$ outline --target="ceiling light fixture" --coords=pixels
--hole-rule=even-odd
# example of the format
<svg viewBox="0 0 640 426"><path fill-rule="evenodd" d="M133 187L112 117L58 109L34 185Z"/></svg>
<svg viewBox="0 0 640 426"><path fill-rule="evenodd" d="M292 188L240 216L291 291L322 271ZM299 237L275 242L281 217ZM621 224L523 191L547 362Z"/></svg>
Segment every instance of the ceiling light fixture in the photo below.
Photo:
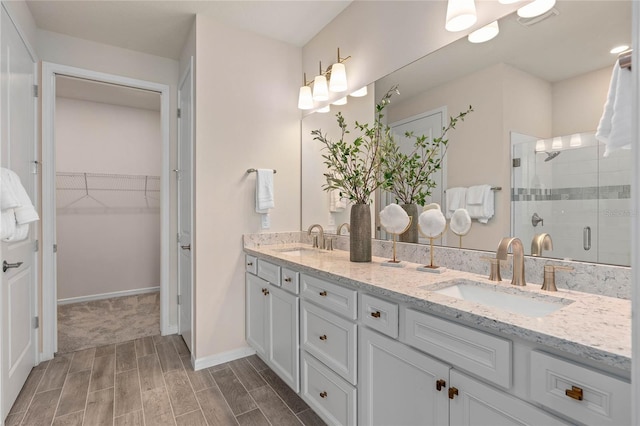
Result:
<svg viewBox="0 0 640 426"><path fill-rule="evenodd" d="M534 1L522 7L517 10L517 15L523 18L532 18L543 14L547 12L553 8L556 4L556 0L534 0Z"/></svg>
<svg viewBox="0 0 640 426"><path fill-rule="evenodd" d="M330 105L326 105L326 106L321 108L316 111L319 113L326 113L330 112Z"/></svg>
<svg viewBox="0 0 640 426"><path fill-rule="evenodd" d="M563 148L563 142L561 137L554 137L553 140L551 148L553 150L558 150Z"/></svg>
<svg viewBox="0 0 640 426"><path fill-rule="evenodd" d="M516 3L522 0L499 0L499 3L502 4L511 4Z"/></svg>
<svg viewBox="0 0 640 426"><path fill-rule="evenodd" d="M535 147L535 152L542 152L546 151L546 147L545 140L541 139L537 141Z"/></svg>
<svg viewBox="0 0 640 426"><path fill-rule="evenodd" d="M469 28L474 25L477 19L475 1L473 0L448 0L445 28L447 31L454 32L461 31Z"/></svg>
<svg viewBox="0 0 640 426"><path fill-rule="evenodd" d="M629 46L627 45L621 45L611 49L610 52L612 54L619 54L628 50L629 50Z"/></svg>
<svg viewBox="0 0 640 426"><path fill-rule="evenodd" d="M367 95L367 86L363 86L363 87L351 93L350 96L355 97L363 97Z"/></svg>
<svg viewBox="0 0 640 426"><path fill-rule="evenodd" d="M570 147L578 147L582 145L582 140L581 135L576 133L577 134L573 134L570 139Z"/></svg>
<svg viewBox="0 0 640 426"><path fill-rule="evenodd" d="M306 81L306 73L304 74L303 85L299 90L298 108L304 110L313 108L313 102L324 102L329 100L329 91L339 93L344 92L348 89L346 73L344 62L352 57L350 56L341 59L339 47L338 49L338 58L337 62L327 68L327 70L323 71L321 61L319 67L319 74L311 81ZM330 82L327 84L327 79ZM313 90L311 87L313 84Z"/></svg>
<svg viewBox="0 0 640 426"><path fill-rule="evenodd" d="M347 103L347 96L344 97L339 99L332 103L332 104L337 106L342 105L348 104Z"/></svg>
<svg viewBox="0 0 640 426"><path fill-rule="evenodd" d="M469 42L474 43L482 43L490 40L496 37L499 33L499 28L498 21L495 21L469 34L468 37Z"/></svg>

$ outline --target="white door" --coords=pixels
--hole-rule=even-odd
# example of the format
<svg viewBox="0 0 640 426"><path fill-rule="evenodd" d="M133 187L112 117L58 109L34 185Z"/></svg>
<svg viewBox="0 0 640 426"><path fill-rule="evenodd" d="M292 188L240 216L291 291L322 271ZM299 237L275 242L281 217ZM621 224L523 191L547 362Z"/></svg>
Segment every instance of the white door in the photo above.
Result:
<svg viewBox="0 0 640 426"><path fill-rule="evenodd" d="M36 349L34 321L35 290L35 224L31 223L28 239L21 241L1 244L1 260L17 266L3 271L0 285L1 311L0 323L1 343L1 409L2 419L6 416L16 398L36 360ZM35 82L35 66L30 54L4 8L2 8L1 19L1 74L2 85L1 126L1 165L16 172L31 199L35 200L34 150L35 104L33 94L33 86Z"/></svg>
<svg viewBox="0 0 640 426"><path fill-rule="evenodd" d="M192 253L191 249L192 239L192 151L193 144L192 77L192 64L191 64L180 84L178 98L180 111L179 120L178 157L178 229L179 233L178 242L178 269L180 302L178 307L179 311L179 333L183 338L190 351L192 351Z"/></svg>

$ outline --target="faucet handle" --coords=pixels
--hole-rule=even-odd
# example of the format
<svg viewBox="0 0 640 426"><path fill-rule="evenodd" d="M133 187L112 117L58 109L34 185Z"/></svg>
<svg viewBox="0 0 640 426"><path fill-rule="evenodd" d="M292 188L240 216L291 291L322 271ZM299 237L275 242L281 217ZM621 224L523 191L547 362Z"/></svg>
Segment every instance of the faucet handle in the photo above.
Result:
<svg viewBox="0 0 640 426"><path fill-rule="evenodd" d="M541 288L542 290L551 291L558 291L555 283L555 271L558 270L572 271L575 268L569 266L557 265L549 265L544 265L544 273L543 284Z"/></svg>
<svg viewBox="0 0 640 426"><path fill-rule="evenodd" d="M500 272L500 268L501 264L504 264L504 261L500 259L483 256L480 259L484 261L488 261L490 264L490 274L488 279L492 281L502 281Z"/></svg>

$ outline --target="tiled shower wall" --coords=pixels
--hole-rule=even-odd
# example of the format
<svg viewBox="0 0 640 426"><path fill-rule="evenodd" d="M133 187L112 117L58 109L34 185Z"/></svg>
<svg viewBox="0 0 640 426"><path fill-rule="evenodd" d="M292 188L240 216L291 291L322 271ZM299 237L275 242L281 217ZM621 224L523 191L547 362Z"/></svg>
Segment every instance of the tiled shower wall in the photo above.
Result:
<svg viewBox="0 0 640 426"><path fill-rule="evenodd" d="M616 151L608 157L603 157L604 147L597 144L592 134L582 136L584 147L563 149L557 157L545 162L548 155L544 152L535 152L536 139L514 134L513 156L520 159L520 167L514 167L512 197L514 235L520 236L527 248L534 235L545 232L550 234L553 240L554 251L545 253L545 256L621 265L630 265L630 230L632 213L630 201L631 163L630 152L625 150ZM534 227L531 219L535 212L545 221ZM551 152L550 146L546 146L547 151ZM568 147L566 139L563 146Z"/></svg>

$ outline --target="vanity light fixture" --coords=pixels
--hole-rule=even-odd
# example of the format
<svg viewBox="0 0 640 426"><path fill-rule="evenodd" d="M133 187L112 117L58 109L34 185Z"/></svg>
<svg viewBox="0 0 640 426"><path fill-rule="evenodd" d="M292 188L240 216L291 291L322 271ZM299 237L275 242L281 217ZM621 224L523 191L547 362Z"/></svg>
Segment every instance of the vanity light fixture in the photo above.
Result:
<svg viewBox="0 0 640 426"><path fill-rule="evenodd" d="M474 25L477 19L475 3L475 0L448 0L445 28L448 31L453 32L462 31L469 28Z"/></svg>
<svg viewBox="0 0 640 426"><path fill-rule="evenodd" d="M490 40L496 37L499 33L499 28L498 21L495 21L469 34L468 37L469 42L474 43L482 43Z"/></svg>
<svg viewBox="0 0 640 426"><path fill-rule="evenodd" d="M363 87L351 93L350 96L355 97L363 97L367 95L367 86L363 86Z"/></svg>
<svg viewBox="0 0 640 426"><path fill-rule="evenodd" d="M556 0L534 0L534 1L522 7L517 10L517 16L524 18L532 18L543 14L547 12L553 8L556 4Z"/></svg>
<svg viewBox="0 0 640 426"><path fill-rule="evenodd" d="M545 152L546 150L546 145L545 140L541 139L537 141L535 147L535 152Z"/></svg>
<svg viewBox="0 0 640 426"><path fill-rule="evenodd" d="M619 54L628 50L629 50L629 46L627 45L621 45L611 49L610 52L612 54Z"/></svg>
<svg viewBox="0 0 640 426"><path fill-rule="evenodd" d="M303 82L304 80L303 86L301 86L299 91L298 108L304 110L312 109L314 105L313 102L311 87L307 84L311 84L306 81L306 72L303 76Z"/></svg>
<svg viewBox="0 0 640 426"><path fill-rule="evenodd" d="M552 147L551 145L552 150L558 150L563 148L563 142L561 137L555 137L553 138Z"/></svg>
<svg viewBox="0 0 640 426"><path fill-rule="evenodd" d="M511 4L516 3L522 0L498 0L500 4Z"/></svg>
<svg viewBox="0 0 640 426"><path fill-rule="evenodd" d="M321 108L316 111L319 113L326 113L330 112L330 105L326 105L326 106Z"/></svg>
<svg viewBox="0 0 640 426"><path fill-rule="evenodd" d="M348 104L347 103L347 96L344 97L339 99L332 103L332 104L337 106L342 105Z"/></svg>
<svg viewBox="0 0 640 426"><path fill-rule="evenodd" d="M313 89L313 100L320 102L329 100L329 95L326 76L322 72L322 66L320 61L320 75L318 75L314 78Z"/></svg>
<svg viewBox="0 0 640 426"><path fill-rule="evenodd" d="M569 146L572 147L578 147L582 145L582 139L580 134L576 133L571 136Z"/></svg>

